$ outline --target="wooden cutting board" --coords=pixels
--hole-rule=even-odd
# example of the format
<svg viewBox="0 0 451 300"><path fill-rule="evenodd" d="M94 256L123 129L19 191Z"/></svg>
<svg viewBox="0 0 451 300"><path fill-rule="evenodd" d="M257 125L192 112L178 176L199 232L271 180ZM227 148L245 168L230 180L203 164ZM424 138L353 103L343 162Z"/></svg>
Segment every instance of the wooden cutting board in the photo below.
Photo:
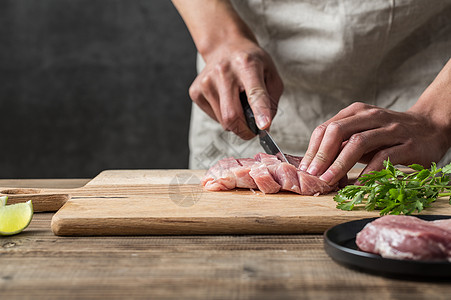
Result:
<svg viewBox="0 0 451 300"><path fill-rule="evenodd" d="M271 195L240 189L222 192L207 192L198 184L205 170L113 170L103 172L82 188L67 190L50 189L42 190L22 190L18 192L30 192L26 195L10 192L12 202L23 201L34 196L34 206L42 210L55 210L64 204L54 216L52 220L52 230L57 235L143 235L216 234L279 234L302 233L321 233L331 226L351 220L378 216L378 212L355 211L347 212L336 209L333 194L318 196L302 196L286 192ZM440 199L423 214L440 214L451 215L451 207L446 199ZM1 192L9 192L3 188Z"/></svg>

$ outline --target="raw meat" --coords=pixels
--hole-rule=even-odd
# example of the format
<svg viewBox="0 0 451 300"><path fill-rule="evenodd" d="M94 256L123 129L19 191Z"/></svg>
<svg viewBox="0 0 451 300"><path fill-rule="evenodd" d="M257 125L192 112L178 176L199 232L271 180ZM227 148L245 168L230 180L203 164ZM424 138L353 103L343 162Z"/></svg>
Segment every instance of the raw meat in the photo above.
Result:
<svg viewBox="0 0 451 300"><path fill-rule="evenodd" d="M280 190L281 186L276 182L270 173L268 168L265 164L262 163L253 165L249 174L254 180L256 184L260 191L264 193L276 193Z"/></svg>
<svg viewBox="0 0 451 300"><path fill-rule="evenodd" d="M244 158L242 159L238 159L238 161L242 166L242 170L246 170L251 181L251 183L246 186L238 186L236 187L249 188L257 188L265 193L276 193L280 190L280 186L272 177L268 170L268 166L254 159L248 158Z"/></svg>
<svg viewBox="0 0 451 300"><path fill-rule="evenodd" d="M230 157L231 158L225 158L221 160L216 164L208 170L207 174L204 177L201 182L204 187L208 190L214 191L227 190L232 189L236 187L236 179L235 175L230 168L235 168L240 166L238 162L234 158Z"/></svg>
<svg viewBox="0 0 451 300"><path fill-rule="evenodd" d="M325 194L335 190L325 182L321 180L316 176L311 175L306 172L305 172L298 170L297 173L301 192L299 194L308 195Z"/></svg>
<svg viewBox="0 0 451 300"><path fill-rule="evenodd" d="M249 173L251 169L252 165L254 165L256 161L252 160L242 159L241 160L237 160L239 164L238 168L237 166L232 168L232 172L234 173L236 180L236 187L241 188L257 188L257 186L253 179L250 175Z"/></svg>
<svg viewBox="0 0 451 300"><path fill-rule="evenodd" d="M451 261L451 219L435 221L425 221L413 216L402 216L390 215L379 218L365 226L363 230L358 233L356 239L356 243L361 250L372 253L379 254L383 257L396 259L417 260L446 260Z"/></svg>
<svg viewBox="0 0 451 300"><path fill-rule="evenodd" d="M302 157L298 156L291 155L287 154L284 154L290 164L294 165L297 169L298 168L302 159Z"/></svg>
<svg viewBox="0 0 451 300"><path fill-rule="evenodd" d="M287 163L280 160L275 156L263 153L258 153L255 157L256 160L266 165L271 175L274 179L280 186L282 190L286 191L290 191L301 194L301 192L296 166Z"/></svg>
<svg viewBox="0 0 451 300"><path fill-rule="evenodd" d="M299 182L297 168L292 165L285 162L281 162L277 167L274 173L274 177L277 182L281 185L281 189L285 191L291 191L300 194L302 193Z"/></svg>
<svg viewBox="0 0 451 300"><path fill-rule="evenodd" d="M276 193L280 191L289 191L304 195L316 195L328 193L337 190L337 185L330 186L325 182L316 177L299 170L298 167L302 158L288 155L287 158L290 163L286 163L275 156L263 153L259 153L253 158L247 158L235 159L231 157L223 159L210 168L202 180L202 185L208 190L213 191L230 190L236 188L248 188L253 189L257 188L264 193Z"/></svg>

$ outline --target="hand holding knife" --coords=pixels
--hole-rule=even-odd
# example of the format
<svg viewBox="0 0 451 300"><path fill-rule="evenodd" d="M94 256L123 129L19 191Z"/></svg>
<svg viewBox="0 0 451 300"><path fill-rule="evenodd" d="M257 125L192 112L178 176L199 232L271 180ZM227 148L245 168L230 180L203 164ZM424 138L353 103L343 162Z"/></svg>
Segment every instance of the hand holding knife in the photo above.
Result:
<svg viewBox="0 0 451 300"><path fill-rule="evenodd" d="M244 114L248 125L251 131L256 134L259 135L260 143L263 148L267 154L275 155L279 158L288 163L288 161L286 157L275 142L272 137L267 130L262 130L258 128L256 124L254 115L252 110L248 102L247 96L246 96L245 92L240 92L240 99Z"/></svg>

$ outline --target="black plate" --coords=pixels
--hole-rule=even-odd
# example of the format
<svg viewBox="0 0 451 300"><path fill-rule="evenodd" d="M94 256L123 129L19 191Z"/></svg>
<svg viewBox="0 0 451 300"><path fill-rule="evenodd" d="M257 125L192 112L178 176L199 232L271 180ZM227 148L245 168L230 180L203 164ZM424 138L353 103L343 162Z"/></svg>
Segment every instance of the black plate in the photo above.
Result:
<svg viewBox="0 0 451 300"><path fill-rule="evenodd" d="M349 222L337 225L327 230L324 234L324 246L325 250L330 257L336 261L348 267L359 270L374 273L385 276L398 278L427 279L451 279L451 262L445 261L421 261L403 260L384 258L379 255L369 253L358 250L355 240L357 233L362 230L366 224L377 218L369 218ZM443 219L449 219L451 216L435 215L420 215L422 216L415 216L428 221Z"/></svg>

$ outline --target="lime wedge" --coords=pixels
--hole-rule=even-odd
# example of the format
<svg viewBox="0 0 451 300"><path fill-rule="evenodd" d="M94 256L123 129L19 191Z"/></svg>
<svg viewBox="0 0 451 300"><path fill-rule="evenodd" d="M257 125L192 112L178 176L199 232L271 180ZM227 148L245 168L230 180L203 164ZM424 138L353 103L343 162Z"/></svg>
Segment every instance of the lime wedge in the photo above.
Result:
<svg viewBox="0 0 451 300"><path fill-rule="evenodd" d="M6 205L6 202L8 198L7 196L1 196L0 199L0 208Z"/></svg>
<svg viewBox="0 0 451 300"><path fill-rule="evenodd" d="M11 235L16 234L24 230L28 226L31 221L33 214L33 208L31 200L30 200L25 203L21 203L10 205L0 204L0 235ZM6 199L1 199L0 203L6 203Z"/></svg>

